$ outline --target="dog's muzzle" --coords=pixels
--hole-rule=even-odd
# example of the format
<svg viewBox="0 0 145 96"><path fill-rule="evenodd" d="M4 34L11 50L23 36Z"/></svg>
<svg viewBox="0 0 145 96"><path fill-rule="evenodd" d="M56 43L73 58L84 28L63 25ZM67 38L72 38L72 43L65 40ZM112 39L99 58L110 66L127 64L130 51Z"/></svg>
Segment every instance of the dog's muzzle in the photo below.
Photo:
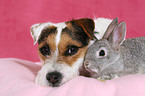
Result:
<svg viewBox="0 0 145 96"><path fill-rule="evenodd" d="M47 72L46 78L48 81L50 85L50 86L54 87L58 87L60 84L62 80L62 78L63 78L61 73L56 71L48 73Z"/></svg>

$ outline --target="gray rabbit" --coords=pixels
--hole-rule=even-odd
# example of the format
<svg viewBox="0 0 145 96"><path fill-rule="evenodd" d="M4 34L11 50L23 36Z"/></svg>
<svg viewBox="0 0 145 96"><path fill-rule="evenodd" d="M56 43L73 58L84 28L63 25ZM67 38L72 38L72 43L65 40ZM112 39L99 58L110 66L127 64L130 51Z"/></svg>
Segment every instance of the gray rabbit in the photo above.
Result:
<svg viewBox="0 0 145 96"><path fill-rule="evenodd" d="M126 30L126 23L123 21L118 24L118 20L116 17L110 24L103 37L101 40L96 40L88 49L86 56L85 57L84 66L90 73L92 78L93 77L99 79L105 80L112 79L116 77L118 77L130 74L140 74L145 73L145 37L130 38L125 40Z"/></svg>

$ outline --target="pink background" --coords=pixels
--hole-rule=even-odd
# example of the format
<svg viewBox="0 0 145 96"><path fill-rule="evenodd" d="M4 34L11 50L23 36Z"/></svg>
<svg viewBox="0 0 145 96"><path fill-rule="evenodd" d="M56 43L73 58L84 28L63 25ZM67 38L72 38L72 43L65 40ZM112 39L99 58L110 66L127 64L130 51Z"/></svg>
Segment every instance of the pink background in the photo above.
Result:
<svg viewBox="0 0 145 96"><path fill-rule="evenodd" d="M120 21L124 20L127 24L127 38L134 37L145 36L145 1L143 0L0 0L0 58L11 57L19 58L34 61L39 61L39 58L37 52L37 45L33 46L33 41L30 34L30 26L33 24L43 22L62 22L77 18L88 17L93 18L94 16L99 17L111 18L112 19L116 17L118 17Z"/></svg>

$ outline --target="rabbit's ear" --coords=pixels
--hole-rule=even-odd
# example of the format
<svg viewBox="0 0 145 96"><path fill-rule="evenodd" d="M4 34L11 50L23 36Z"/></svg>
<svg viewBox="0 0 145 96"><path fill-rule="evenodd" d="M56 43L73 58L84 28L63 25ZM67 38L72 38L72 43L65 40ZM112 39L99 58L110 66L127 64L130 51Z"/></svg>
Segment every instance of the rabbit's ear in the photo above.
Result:
<svg viewBox="0 0 145 96"><path fill-rule="evenodd" d="M118 18L115 18L109 25L103 37L105 39L107 39L113 30L117 25L118 21Z"/></svg>
<svg viewBox="0 0 145 96"><path fill-rule="evenodd" d="M126 33L126 23L123 21L118 24L117 25L114 29L112 33L109 35L108 39L109 41L112 45L113 49L117 50L121 44L122 44L125 39Z"/></svg>

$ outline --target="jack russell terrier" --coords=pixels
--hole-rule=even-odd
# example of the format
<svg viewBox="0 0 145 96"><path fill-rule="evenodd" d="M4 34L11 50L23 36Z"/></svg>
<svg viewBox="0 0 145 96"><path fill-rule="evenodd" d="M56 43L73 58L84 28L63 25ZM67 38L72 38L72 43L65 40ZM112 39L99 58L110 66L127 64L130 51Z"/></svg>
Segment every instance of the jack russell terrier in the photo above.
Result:
<svg viewBox="0 0 145 96"><path fill-rule="evenodd" d="M77 19L65 22L59 23L50 23L52 22L42 23L36 24L31 27L31 34L34 40L34 44L38 43L38 52L43 65L41 69L38 73L35 80L36 83L42 86L48 86L57 87L61 85L71 79L75 77L80 75L80 68L82 67L85 54L87 50L89 45L91 45L94 40L95 37L97 37L97 39L101 39L106 29L112 20L103 18L94 19L84 18L80 18L82 19ZM98 32L99 33L95 35L94 32Z"/></svg>

